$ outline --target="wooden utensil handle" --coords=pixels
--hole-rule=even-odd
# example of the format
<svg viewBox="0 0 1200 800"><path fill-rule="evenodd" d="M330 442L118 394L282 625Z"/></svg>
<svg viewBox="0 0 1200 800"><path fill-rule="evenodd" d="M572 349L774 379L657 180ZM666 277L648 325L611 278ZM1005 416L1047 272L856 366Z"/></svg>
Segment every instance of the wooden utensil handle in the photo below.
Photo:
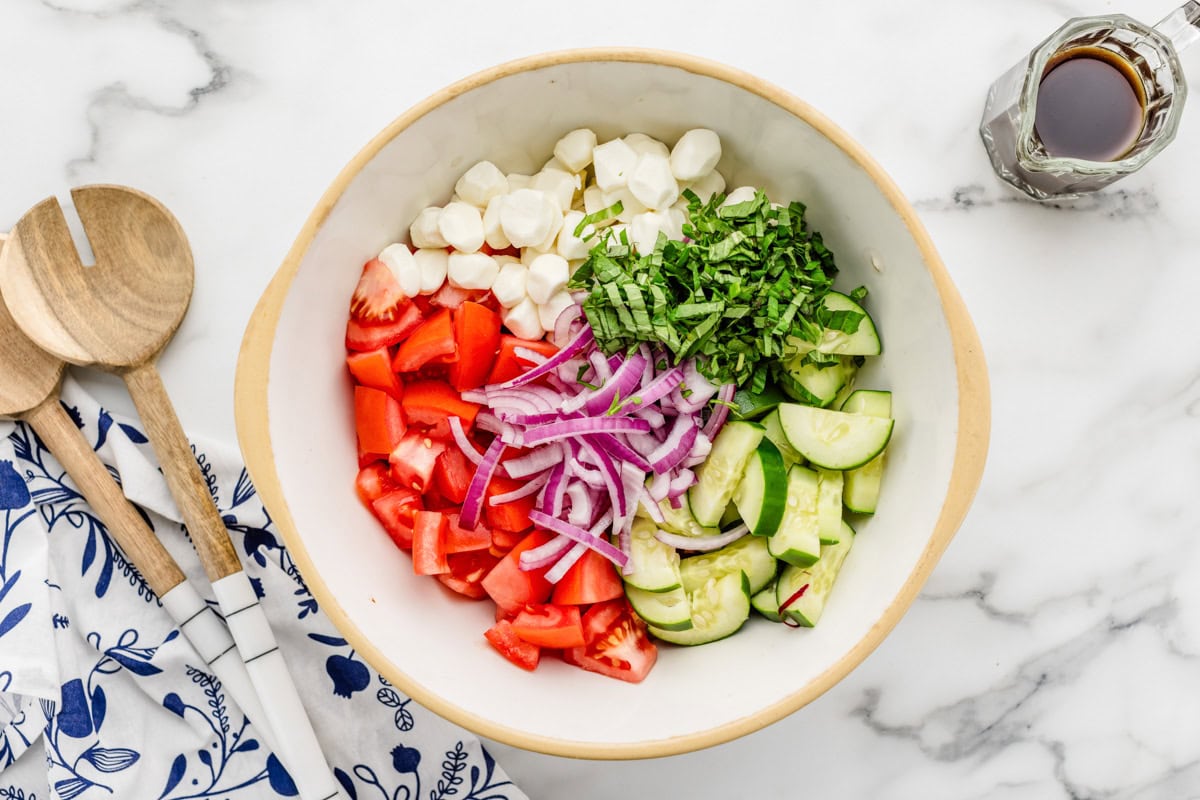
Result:
<svg viewBox="0 0 1200 800"><path fill-rule="evenodd" d="M146 432L160 463L170 491L181 513L201 562L210 581L214 582L243 569L210 491L153 362L147 362L124 372L122 376L128 388Z"/></svg>
<svg viewBox="0 0 1200 800"><path fill-rule="evenodd" d="M23 416L66 470L125 555L137 568L155 594L161 597L185 580L185 575L138 512L123 494L111 475L59 402L58 395L55 391L41 403Z"/></svg>

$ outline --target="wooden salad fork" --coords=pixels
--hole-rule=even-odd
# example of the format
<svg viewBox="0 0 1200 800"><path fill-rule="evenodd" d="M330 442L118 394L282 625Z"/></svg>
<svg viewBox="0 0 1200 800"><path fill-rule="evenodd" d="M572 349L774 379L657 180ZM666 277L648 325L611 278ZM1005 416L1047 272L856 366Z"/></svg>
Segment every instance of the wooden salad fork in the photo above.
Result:
<svg viewBox="0 0 1200 800"><path fill-rule="evenodd" d="M190 301L194 280L192 254L185 234L175 217L152 197L124 186L96 185L72 189L72 197L95 256L95 266L83 266L56 198L49 198L28 211L13 228L0 261L0 289L17 324L40 348L69 363L100 368L119 374L125 382L235 642L262 703L266 722L275 735L278 753L304 800L327 800L341 795L264 613L249 582L155 366L155 360L181 323Z"/></svg>

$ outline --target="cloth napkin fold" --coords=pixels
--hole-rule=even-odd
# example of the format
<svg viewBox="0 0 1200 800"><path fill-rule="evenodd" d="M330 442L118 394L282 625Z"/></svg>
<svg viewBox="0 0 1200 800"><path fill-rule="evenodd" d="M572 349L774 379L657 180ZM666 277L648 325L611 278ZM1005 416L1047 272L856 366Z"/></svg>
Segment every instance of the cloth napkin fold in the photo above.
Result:
<svg viewBox="0 0 1200 800"><path fill-rule="evenodd" d="M285 769L176 628L136 570L123 557L57 461L24 424L0 421L0 513L4 525L0 550L0 800L123 798L163 800L276 798L297 794ZM334 773L350 800L517 800L525 798L474 736L417 705L366 665L321 611L272 526L235 449L196 441L192 447L289 665ZM208 603L216 604L147 441L135 423L108 412L68 376L62 400L74 420Z"/></svg>

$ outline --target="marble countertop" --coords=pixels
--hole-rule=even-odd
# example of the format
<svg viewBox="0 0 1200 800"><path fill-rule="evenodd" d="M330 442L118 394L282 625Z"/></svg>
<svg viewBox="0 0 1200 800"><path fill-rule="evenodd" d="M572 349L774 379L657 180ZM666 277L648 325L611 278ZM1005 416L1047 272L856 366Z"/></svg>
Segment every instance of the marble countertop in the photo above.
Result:
<svg viewBox="0 0 1200 800"><path fill-rule="evenodd" d="M1174 8L1170 0L1122 6L1100 0L1032 0L905 3L765 0L752 4L611 1L572 7L531 2L402 4L361 0L3 0L0 4L0 230L39 200L84 183L115 182L140 187L171 207L190 235L198 268L193 309L162 361L163 377L189 430L233 441L233 378L242 331L257 300L322 190L354 153L396 114L443 85L498 62L544 50L608 43L687 50L755 73L808 100L866 146L915 202L978 325L991 370L994 420L990 461L975 507L913 607L882 646L842 683L798 714L739 741L688 756L626 763L579 762L493 746L500 761L532 797L859 797L933 800L1095 798L1183 800L1200 796L1200 543L1193 497L1200 480L1200 337L1191 331L1200 290L1198 196L1199 108L1188 110L1176 143L1144 171L1072 208L1042 207L1009 194L993 177L976 131L988 84L1068 17L1122 11L1153 23ZM89 379L113 408L131 408L111 378ZM1200 85L1200 52L1184 56L1193 84Z"/></svg>

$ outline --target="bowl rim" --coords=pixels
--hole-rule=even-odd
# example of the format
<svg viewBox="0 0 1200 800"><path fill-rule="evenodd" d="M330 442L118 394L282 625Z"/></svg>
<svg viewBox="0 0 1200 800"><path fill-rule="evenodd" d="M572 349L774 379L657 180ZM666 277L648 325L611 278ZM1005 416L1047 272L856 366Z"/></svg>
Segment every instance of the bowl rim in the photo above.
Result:
<svg viewBox="0 0 1200 800"><path fill-rule="evenodd" d="M595 47L546 52L495 65L451 84L405 111L368 142L338 174L316 205L254 309L243 337L235 378L235 417L238 439L250 476L314 597L355 650L391 683L437 715L483 736L513 746L550 755L603 760L652 758L686 753L725 743L770 725L816 699L856 667L882 642L911 604L967 514L982 479L990 435L990 397L988 376L980 339L959 294L910 202L865 149L813 107L777 86L731 66L689 54L657 49L625 47ZM267 406L270 364L275 334L289 288L313 239L351 182L382 148L417 120L447 102L478 87L515 74L577 62L629 62L671 67L722 81L762 97L814 127L864 169L901 218L918 247L938 293L950 333L959 390L957 444L947 492L936 523L920 558L882 615L843 657L799 690L747 716L704 730L661 739L624 743L565 740L521 731L476 715L432 693L412 679L368 640L328 589L298 533L275 469Z"/></svg>

